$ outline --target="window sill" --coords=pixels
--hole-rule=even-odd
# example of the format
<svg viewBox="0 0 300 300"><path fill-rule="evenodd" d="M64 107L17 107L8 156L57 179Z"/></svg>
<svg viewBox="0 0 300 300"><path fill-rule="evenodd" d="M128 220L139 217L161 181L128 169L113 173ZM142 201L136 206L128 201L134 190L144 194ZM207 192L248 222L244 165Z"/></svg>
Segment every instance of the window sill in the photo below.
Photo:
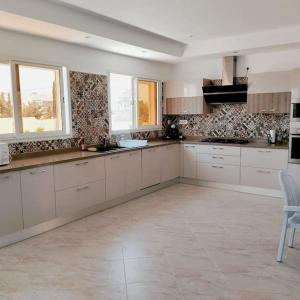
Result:
<svg viewBox="0 0 300 300"><path fill-rule="evenodd" d="M0 138L0 143L2 142L10 144L17 143L35 142L44 141L60 140L64 139L68 139L73 137L72 134L48 134L50 135L38 136L31 135L19 137L13 136Z"/></svg>
<svg viewBox="0 0 300 300"><path fill-rule="evenodd" d="M111 135L116 135L127 134L141 132L153 131L157 131L162 130L162 126L158 126L156 127L142 128L136 129L120 130L110 131Z"/></svg>

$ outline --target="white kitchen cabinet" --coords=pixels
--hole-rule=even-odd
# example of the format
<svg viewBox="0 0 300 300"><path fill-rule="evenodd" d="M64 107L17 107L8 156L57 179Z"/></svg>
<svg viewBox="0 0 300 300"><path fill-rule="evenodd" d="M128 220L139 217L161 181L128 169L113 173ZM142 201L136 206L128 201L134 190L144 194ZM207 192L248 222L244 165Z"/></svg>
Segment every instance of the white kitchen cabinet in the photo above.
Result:
<svg viewBox="0 0 300 300"><path fill-rule="evenodd" d="M282 149L275 149L253 148L242 148L241 165L244 166L254 167L258 168L275 169L279 170L283 169L287 169L288 157L288 150Z"/></svg>
<svg viewBox="0 0 300 300"><path fill-rule="evenodd" d="M241 167L241 185L244 185L256 187L268 189L280 189L279 181L278 176L279 170L273 169L258 168L250 167L243 167L245 166Z"/></svg>
<svg viewBox="0 0 300 300"><path fill-rule="evenodd" d="M88 183L83 185L62 190L56 193L56 207L57 217L65 216L75 214L81 210L87 208L91 207L95 205L103 203L106 199L105 194L105 180L101 180L96 182Z"/></svg>
<svg viewBox="0 0 300 300"><path fill-rule="evenodd" d="M180 165L180 145L176 144L172 145L168 145L163 147L161 147L161 162L162 160L161 168L161 180L162 182L174 179L175 178L179 177Z"/></svg>
<svg viewBox="0 0 300 300"><path fill-rule="evenodd" d="M205 163L218 164L234 165L239 166L240 164L240 156L236 156L219 154L207 154L199 153L198 156L198 163L201 164Z"/></svg>
<svg viewBox="0 0 300 300"><path fill-rule="evenodd" d="M8 173L0 174L0 236L12 233L22 229L23 227L22 207L21 198L20 176L19 172L10 172Z"/></svg>
<svg viewBox="0 0 300 300"><path fill-rule="evenodd" d="M202 88L202 81L200 80L195 81L189 80L191 81L177 80L171 80L164 82L164 94L165 98L169 98L188 97L194 97L201 96L203 95Z"/></svg>
<svg viewBox="0 0 300 300"><path fill-rule="evenodd" d="M142 182L141 178L142 172L142 165L141 150L137 150L139 151L132 151L128 153L124 154L124 167L125 189L125 193L128 194L135 192L141 189Z"/></svg>
<svg viewBox="0 0 300 300"><path fill-rule="evenodd" d="M156 148L144 149L142 151L142 188L144 188L152 186L160 183L161 181L161 148L159 147L154 147Z"/></svg>
<svg viewBox="0 0 300 300"><path fill-rule="evenodd" d="M47 166L43 167L35 168L32 169L21 171L21 181L22 199L23 209L24 229L50 220L55 218L55 204L54 181L53 166Z"/></svg>
<svg viewBox="0 0 300 300"><path fill-rule="evenodd" d="M239 184L240 176L240 166L235 165L215 164L199 164L198 167L197 173L197 177L199 180L216 182L230 184L238 185Z"/></svg>
<svg viewBox="0 0 300 300"><path fill-rule="evenodd" d="M125 175L124 171L125 159L125 154L117 154L113 155L110 155L105 157L106 180L106 196L107 200L111 200L125 195L126 194L125 183Z"/></svg>
<svg viewBox="0 0 300 300"><path fill-rule="evenodd" d="M192 178L197 178L197 152L198 146L196 145L188 144L184 144L182 148L183 152L183 177Z"/></svg>
<svg viewBox="0 0 300 300"><path fill-rule="evenodd" d="M55 189L56 191L76 186L95 181L100 180L105 178L105 171L104 160L103 156L98 158L94 158L82 160L75 161L66 163L58 164L54 166L55 182Z"/></svg>

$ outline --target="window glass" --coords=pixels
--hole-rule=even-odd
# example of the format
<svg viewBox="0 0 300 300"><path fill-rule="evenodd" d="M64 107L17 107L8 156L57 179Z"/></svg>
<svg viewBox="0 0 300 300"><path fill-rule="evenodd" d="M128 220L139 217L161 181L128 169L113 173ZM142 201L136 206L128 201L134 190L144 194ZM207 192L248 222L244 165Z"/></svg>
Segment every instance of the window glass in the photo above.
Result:
<svg viewBox="0 0 300 300"><path fill-rule="evenodd" d="M55 69L23 65L16 65L17 81L17 90L19 97L18 97L22 119L21 125L23 133L38 133L56 131L62 131L62 122L60 80L60 73L58 69Z"/></svg>
<svg viewBox="0 0 300 300"><path fill-rule="evenodd" d="M132 78L131 76L116 74L110 74L110 92L111 120L111 125L113 131L134 129L133 91Z"/></svg>
<svg viewBox="0 0 300 300"><path fill-rule="evenodd" d="M142 127L143 126L154 126L158 124L157 115L157 104L158 100L157 89L157 82L155 81L142 80L138 80L138 125Z"/></svg>
<svg viewBox="0 0 300 300"><path fill-rule="evenodd" d="M13 104L11 92L11 79L10 68L9 64L6 64L0 63L0 134L9 134L14 133L14 127L13 108Z"/></svg>

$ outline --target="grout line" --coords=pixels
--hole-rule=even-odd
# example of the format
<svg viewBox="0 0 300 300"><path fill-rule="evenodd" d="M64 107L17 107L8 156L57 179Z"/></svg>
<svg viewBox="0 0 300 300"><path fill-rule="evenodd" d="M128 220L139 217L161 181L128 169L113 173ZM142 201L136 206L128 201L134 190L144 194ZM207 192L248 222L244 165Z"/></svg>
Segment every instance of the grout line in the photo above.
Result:
<svg viewBox="0 0 300 300"><path fill-rule="evenodd" d="M128 296L127 279L126 276L125 259L124 252L123 243L122 246L122 250L123 264L124 276L125 282L126 294L126 298L127 300L129 299Z"/></svg>

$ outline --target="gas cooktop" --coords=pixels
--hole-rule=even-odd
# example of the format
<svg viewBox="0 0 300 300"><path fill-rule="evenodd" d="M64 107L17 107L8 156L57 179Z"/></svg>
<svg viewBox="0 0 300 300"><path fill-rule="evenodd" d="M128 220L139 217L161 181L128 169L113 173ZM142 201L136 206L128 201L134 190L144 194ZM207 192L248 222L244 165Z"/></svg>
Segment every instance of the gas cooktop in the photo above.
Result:
<svg viewBox="0 0 300 300"><path fill-rule="evenodd" d="M247 144L250 142L246 139L234 138L206 138L199 141L201 142L214 143L231 144Z"/></svg>

